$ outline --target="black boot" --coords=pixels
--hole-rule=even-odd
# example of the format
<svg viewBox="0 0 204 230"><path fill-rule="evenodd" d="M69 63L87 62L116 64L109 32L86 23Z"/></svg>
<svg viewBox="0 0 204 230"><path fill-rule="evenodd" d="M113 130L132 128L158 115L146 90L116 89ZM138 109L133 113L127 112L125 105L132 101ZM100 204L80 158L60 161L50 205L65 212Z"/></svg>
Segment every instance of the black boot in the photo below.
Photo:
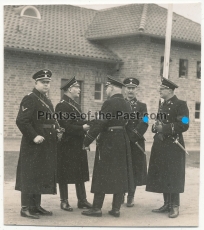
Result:
<svg viewBox="0 0 204 230"><path fill-rule="evenodd" d="M161 207L157 209L153 209L152 212L159 213L169 212L170 207L169 209L170 201L170 195L167 193L163 193L164 201L164 205Z"/></svg>
<svg viewBox="0 0 204 230"><path fill-rule="evenodd" d="M179 214L180 197L180 194L178 193L171 193L170 196L170 207L169 218L176 218Z"/></svg>
<svg viewBox="0 0 204 230"><path fill-rule="evenodd" d="M73 210L73 209L68 202L68 200L61 200L61 202L60 206L62 210L68 211L72 212Z"/></svg>
<svg viewBox="0 0 204 230"><path fill-rule="evenodd" d="M25 217L33 219L39 219L39 216L37 214L33 213L30 211L31 207L35 207L35 203L34 196L36 195L32 194L29 194L21 192L21 203L22 209L21 207L20 215L23 217Z"/></svg>
<svg viewBox="0 0 204 230"><path fill-rule="evenodd" d="M80 214L93 217L101 217L102 216L102 212L101 209L93 208L89 209L88 211L84 211Z"/></svg>
<svg viewBox="0 0 204 230"><path fill-rule="evenodd" d="M63 210L72 212L73 210L73 209L70 205L68 201L68 187L66 183L59 183L60 198L61 200L60 208Z"/></svg>
<svg viewBox="0 0 204 230"><path fill-rule="evenodd" d="M121 202L123 198L123 194L115 194L113 195L112 210L111 209L108 213L113 216L115 217L119 217L120 216L120 212Z"/></svg>
<svg viewBox="0 0 204 230"><path fill-rule="evenodd" d="M122 199L121 204L124 204L125 200L125 194L124 192Z"/></svg>
<svg viewBox="0 0 204 230"><path fill-rule="evenodd" d="M134 205L134 196L130 197L131 196L127 197L127 202L126 206L129 207L133 207Z"/></svg>
<svg viewBox="0 0 204 230"><path fill-rule="evenodd" d="M82 209L84 208L88 208L88 209L92 208L92 204L89 203L86 198L86 192L84 183L80 183L82 184L75 184L77 197L78 199L78 205L77 203L78 208Z"/></svg>
<svg viewBox="0 0 204 230"><path fill-rule="evenodd" d="M90 203L85 199L86 200L79 200L77 205L79 209L88 208L88 209L92 208L92 204Z"/></svg>
<svg viewBox="0 0 204 230"><path fill-rule="evenodd" d="M47 216L51 216L54 214L50 211L48 211L43 208L40 206L34 206L36 207L31 207L30 209L30 213L34 214L32 215L37 215L35 214L40 215Z"/></svg>
<svg viewBox="0 0 204 230"><path fill-rule="evenodd" d="M41 194L34 194L33 196L33 200L34 206L32 207L30 207L30 213L36 215L34 214L48 216L52 216L52 212L50 211L48 211L41 207Z"/></svg>
<svg viewBox="0 0 204 230"><path fill-rule="evenodd" d="M177 205L171 205L170 211L169 214L169 218L176 218L179 214L179 206Z"/></svg>
<svg viewBox="0 0 204 230"><path fill-rule="evenodd" d="M21 210L20 215L23 217L25 217L33 219L39 219L39 216L35 214L32 214L30 211L29 207L22 207Z"/></svg>
<svg viewBox="0 0 204 230"><path fill-rule="evenodd" d="M134 191L129 191L128 194L127 198L127 202L126 206L129 207L133 207L134 205L134 198L136 187L135 185Z"/></svg>
<svg viewBox="0 0 204 230"><path fill-rule="evenodd" d="M94 196L93 207L87 211L83 211L81 214L83 215L95 217L100 217L102 216L102 212L101 210L105 196L105 194L101 193L95 193Z"/></svg>

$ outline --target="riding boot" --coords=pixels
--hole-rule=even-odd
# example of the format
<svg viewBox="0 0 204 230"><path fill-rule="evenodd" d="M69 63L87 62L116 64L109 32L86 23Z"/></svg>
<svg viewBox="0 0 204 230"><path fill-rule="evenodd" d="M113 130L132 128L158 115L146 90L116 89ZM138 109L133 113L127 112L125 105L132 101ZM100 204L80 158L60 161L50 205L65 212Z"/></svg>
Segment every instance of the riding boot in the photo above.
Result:
<svg viewBox="0 0 204 230"><path fill-rule="evenodd" d="M101 217L102 215L102 213L101 208L102 208L105 196L105 194L103 193L95 193L94 196L93 207L87 211L83 211L82 214L83 215L97 217ZM120 201L121 203L121 200Z"/></svg>
<svg viewBox="0 0 204 230"><path fill-rule="evenodd" d="M85 208L90 208L93 206L87 201L86 196L85 184L83 182L79 184L75 184L77 197L78 199L78 205L77 203L78 208L82 209Z"/></svg>
<svg viewBox="0 0 204 230"><path fill-rule="evenodd" d="M68 185L65 183L59 183L60 198L61 202L60 206L62 210L68 211L72 212L70 211L73 211L73 209L70 205L68 201Z"/></svg>
<svg viewBox="0 0 204 230"><path fill-rule="evenodd" d="M170 197L171 197L170 207L169 218L176 218L179 214L180 198L180 194L178 193L171 193Z"/></svg>
<svg viewBox="0 0 204 230"><path fill-rule="evenodd" d="M163 193L164 203L165 204L161 207L157 209L153 209L152 212L161 213L165 212L169 212L170 198L170 194L168 193Z"/></svg>

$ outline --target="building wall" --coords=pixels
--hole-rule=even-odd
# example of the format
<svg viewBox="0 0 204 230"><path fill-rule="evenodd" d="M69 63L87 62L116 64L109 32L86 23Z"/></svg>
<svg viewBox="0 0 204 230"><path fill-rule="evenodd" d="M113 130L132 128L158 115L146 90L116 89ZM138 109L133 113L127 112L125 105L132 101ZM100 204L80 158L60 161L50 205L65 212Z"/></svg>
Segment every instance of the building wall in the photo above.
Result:
<svg viewBox="0 0 204 230"><path fill-rule="evenodd" d="M140 84L137 90L137 98L141 101L147 104L149 114L153 113L157 113L159 101L159 93L158 89L160 84L160 60L164 53L164 41L142 36L136 37L127 37L103 41L102 44L120 56L124 62L117 69L115 64L107 64L102 62L90 61L53 56L44 55L10 51L5 51L4 88L4 122L5 132L3 136L13 138L22 136L16 127L15 122L20 102L24 96L32 90L34 83L31 77L34 72L45 67L53 71L53 75L50 92L50 98L55 106L59 101L61 92L59 90L62 78L69 78L75 75L77 79L83 81L82 98L82 109L85 113L90 110L95 112L100 109L102 102L94 102L94 88L95 82L106 82L106 74L110 74L122 80L126 77L135 77L140 80ZM195 102L200 102L201 82L196 79L196 65L197 61L201 61L201 54L200 47L180 43L172 42L171 51L171 61L170 66L169 79L180 86L175 92L179 99L186 100L190 111L190 128L184 135L187 146L194 146L198 147L200 142L200 121L196 121L194 117L195 111ZM188 75L187 79L183 79L179 78L179 59L188 59ZM145 136L147 142L151 143L153 135L151 132L151 127L155 120L150 120L149 128ZM104 89L104 99L106 98Z"/></svg>
<svg viewBox="0 0 204 230"><path fill-rule="evenodd" d="M135 77L140 80L140 84L137 90L137 99L147 104L149 114L152 113L157 113L159 101L159 93L158 89L160 84L160 62L161 56L164 56L164 49L165 47L164 40L155 39L143 36L136 37L127 37L103 41L104 45L118 55L125 62L116 73L115 71L115 76L118 76L122 80L126 77ZM195 102L200 102L201 98L201 82L196 77L197 71L196 67L197 61L201 61L201 51L200 47L187 44L183 44L176 42L172 42L171 49L171 60L169 74L169 79L179 85L179 88L175 90L175 94L181 99L187 101L190 112L190 129L183 135L186 141L186 145L190 147L199 146L200 140L200 121L195 121ZM179 78L179 59L188 59L188 77L184 79ZM153 134L151 132L151 127L155 120L150 120L150 126L145 136L148 143L152 141Z"/></svg>
<svg viewBox="0 0 204 230"><path fill-rule="evenodd" d="M5 50L4 57L4 138L18 138L22 136L15 123L16 118L19 108L20 103L23 97L32 91L34 84L32 77L34 73L41 69L47 68L51 70L53 74L52 77L51 86L49 96L55 106L60 100L61 90L60 92L61 79L69 79L74 76L79 80L83 82L82 97L82 110L87 113L88 109L95 112L101 109L102 102L95 102L94 99L95 81L104 83L106 80L106 75L110 73L115 67L115 64L107 64L102 62L81 60L77 59L46 55L36 54L14 51ZM104 94L104 100L105 98L105 92Z"/></svg>

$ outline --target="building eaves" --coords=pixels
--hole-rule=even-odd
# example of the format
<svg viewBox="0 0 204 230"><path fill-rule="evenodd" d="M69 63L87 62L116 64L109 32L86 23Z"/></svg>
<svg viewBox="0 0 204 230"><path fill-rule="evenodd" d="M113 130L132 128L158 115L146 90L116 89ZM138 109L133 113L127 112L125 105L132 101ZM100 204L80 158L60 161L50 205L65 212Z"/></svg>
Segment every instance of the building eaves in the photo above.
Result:
<svg viewBox="0 0 204 230"><path fill-rule="evenodd" d="M4 28L4 48L22 50L33 52L42 52L49 54L63 55L68 57L72 57L92 59L100 61L113 62L118 62L122 61L118 56L108 49L93 42L88 41L85 37L84 34L92 20L96 12L96 11L68 5L38 5L37 8L41 14L42 19L37 19L20 17L14 7L10 6L5 6L5 11L4 15L5 19Z"/></svg>
<svg viewBox="0 0 204 230"><path fill-rule="evenodd" d="M163 38L165 38L166 30L167 13L167 9L166 9L155 4L132 4L106 10L97 13L94 18L93 21L86 32L86 37L90 40L98 40L135 35L141 34ZM175 13L173 13L172 38L172 40L178 40L182 42L188 42L194 44L201 44L201 25L193 21ZM123 15L123 17L116 17L119 15Z"/></svg>

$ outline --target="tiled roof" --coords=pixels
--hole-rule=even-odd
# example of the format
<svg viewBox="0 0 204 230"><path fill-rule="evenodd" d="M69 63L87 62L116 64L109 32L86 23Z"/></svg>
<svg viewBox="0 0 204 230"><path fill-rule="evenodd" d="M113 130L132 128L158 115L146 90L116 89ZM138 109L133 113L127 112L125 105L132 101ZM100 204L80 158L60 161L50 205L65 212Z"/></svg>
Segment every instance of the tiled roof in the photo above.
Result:
<svg viewBox="0 0 204 230"><path fill-rule="evenodd" d="M20 17L20 13L16 9L18 7L8 6L4 6L4 46L7 48L12 48L36 52L42 52L82 58L88 58L114 62L121 61L119 57L108 49L93 42L91 42L85 38L85 32L92 21L97 11L69 5L39 5L35 6L39 11L41 15L41 19L36 19L24 17Z"/></svg>
<svg viewBox="0 0 204 230"><path fill-rule="evenodd" d="M118 7L110 8L106 10L102 10L97 12L92 23L90 25L87 31L86 36L88 39L97 39L120 36L125 35L135 34L138 30L140 24L143 7L143 4L130 4L132 5L127 5Z"/></svg>
<svg viewBox="0 0 204 230"><path fill-rule="evenodd" d="M107 38L130 35L136 35L140 33L143 33L151 36L155 36L164 38L166 31L167 9L161 7L155 4L131 4L123 6L111 8L106 10L98 11L95 16L93 21L89 27L86 33L86 37L90 40L106 39ZM201 25L186 18L175 13L173 13L172 38L172 40L178 40L197 44L201 44Z"/></svg>

